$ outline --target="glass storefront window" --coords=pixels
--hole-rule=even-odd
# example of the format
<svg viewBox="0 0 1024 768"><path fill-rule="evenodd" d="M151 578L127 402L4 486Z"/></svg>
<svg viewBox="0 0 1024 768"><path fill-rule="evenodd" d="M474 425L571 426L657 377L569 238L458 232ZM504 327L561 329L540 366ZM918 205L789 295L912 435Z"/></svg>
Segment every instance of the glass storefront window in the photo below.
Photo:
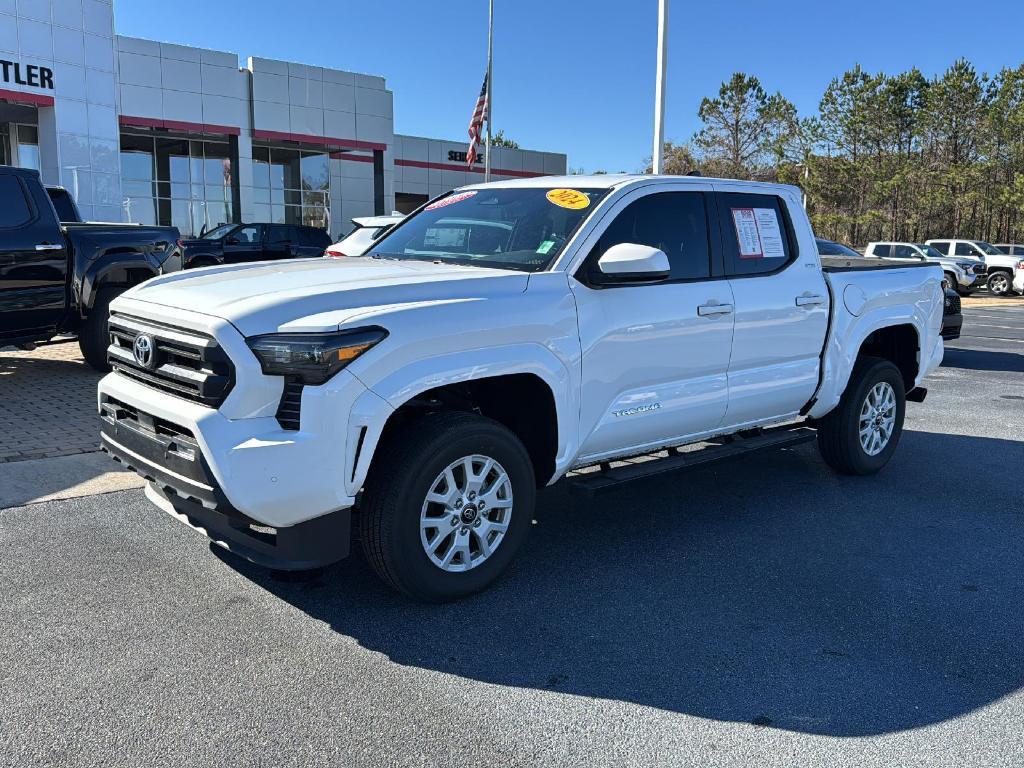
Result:
<svg viewBox="0 0 1024 768"><path fill-rule="evenodd" d="M230 146L227 142L181 139L140 134L124 133L121 137L121 170L126 219L135 222L177 226L184 237L196 236L218 225L234 221L233 200L233 171Z"/></svg>
<svg viewBox="0 0 1024 768"><path fill-rule="evenodd" d="M258 221L285 224L303 224L330 229L330 186L329 155L325 153L287 148L253 146L253 189L254 215Z"/></svg>
<svg viewBox="0 0 1024 768"><path fill-rule="evenodd" d="M37 171L41 169L38 141L38 128L33 125L17 125L17 149L18 163L20 167L33 169Z"/></svg>

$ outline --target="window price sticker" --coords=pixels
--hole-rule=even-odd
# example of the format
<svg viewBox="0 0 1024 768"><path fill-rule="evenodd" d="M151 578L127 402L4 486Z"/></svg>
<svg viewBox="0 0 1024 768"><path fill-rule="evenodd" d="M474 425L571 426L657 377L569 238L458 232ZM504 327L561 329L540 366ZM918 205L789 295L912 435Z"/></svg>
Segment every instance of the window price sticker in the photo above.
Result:
<svg viewBox="0 0 1024 768"><path fill-rule="evenodd" d="M782 235L777 213L773 208L731 208L739 249L739 256L743 259L785 258L785 254Z"/></svg>

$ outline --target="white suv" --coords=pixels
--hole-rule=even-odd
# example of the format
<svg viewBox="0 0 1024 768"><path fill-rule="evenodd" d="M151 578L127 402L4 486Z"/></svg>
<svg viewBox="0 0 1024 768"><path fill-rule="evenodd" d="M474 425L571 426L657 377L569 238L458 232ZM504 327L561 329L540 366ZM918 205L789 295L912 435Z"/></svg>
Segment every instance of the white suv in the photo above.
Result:
<svg viewBox="0 0 1024 768"><path fill-rule="evenodd" d="M959 293L966 293L972 288L977 287L984 283L985 265L982 260L971 257L946 256L931 245L908 242L869 242L864 252L866 257L883 258L910 261L924 261L939 264L943 269L948 286Z"/></svg>
<svg viewBox="0 0 1024 768"><path fill-rule="evenodd" d="M991 293L1002 296L1012 293L1013 272L1019 259L1013 256L1007 255L991 244L978 240L949 239L945 240L926 240L927 244L934 247L943 254L958 257L982 258L986 267L986 285Z"/></svg>

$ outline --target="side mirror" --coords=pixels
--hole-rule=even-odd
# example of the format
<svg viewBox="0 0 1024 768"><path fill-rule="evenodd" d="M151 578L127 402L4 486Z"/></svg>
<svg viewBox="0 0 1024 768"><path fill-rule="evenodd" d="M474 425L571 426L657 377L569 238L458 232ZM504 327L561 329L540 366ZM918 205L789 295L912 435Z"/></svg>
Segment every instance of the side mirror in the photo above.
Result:
<svg viewBox="0 0 1024 768"><path fill-rule="evenodd" d="M597 272L591 275L591 279L598 284L621 284L658 282L667 279L670 274L670 263L665 253L659 249L644 245L629 243L619 243L608 248L597 262Z"/></svg>

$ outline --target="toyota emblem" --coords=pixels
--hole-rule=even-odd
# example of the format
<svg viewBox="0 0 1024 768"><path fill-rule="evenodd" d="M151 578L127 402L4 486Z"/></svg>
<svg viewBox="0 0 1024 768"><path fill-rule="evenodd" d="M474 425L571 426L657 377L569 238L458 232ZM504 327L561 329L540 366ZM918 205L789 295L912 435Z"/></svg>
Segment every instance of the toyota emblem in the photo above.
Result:
<svg viewBox="0 0 1024 768"><path fill-rule="evenodd" d="M139 334L135 339L133 343L133 355L136 362L141 366L145 368L151 368L154 360L154 343L151 336L144 334Z"/></svg>

